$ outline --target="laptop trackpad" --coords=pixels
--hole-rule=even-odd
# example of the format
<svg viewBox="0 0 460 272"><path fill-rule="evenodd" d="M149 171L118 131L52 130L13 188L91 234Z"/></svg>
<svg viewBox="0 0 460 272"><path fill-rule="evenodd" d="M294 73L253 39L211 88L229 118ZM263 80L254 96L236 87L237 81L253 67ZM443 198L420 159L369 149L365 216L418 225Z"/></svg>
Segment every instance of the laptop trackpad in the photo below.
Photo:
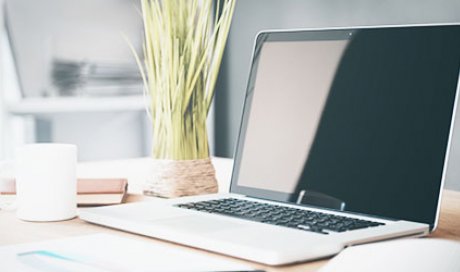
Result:
<svg viewBox="0 0 460 272"><path fill-rule="evenodd" d="M151 221L154 225L161 227L166 227L170 229L177 229L184 230L188 232L201 233L206 233L244 227L247 227L247 225L235 222L228 220L213 218L213 220L209 220L209 218L205 218L200 216L188 216L181 216L169 218L155 220Z"/></svg>

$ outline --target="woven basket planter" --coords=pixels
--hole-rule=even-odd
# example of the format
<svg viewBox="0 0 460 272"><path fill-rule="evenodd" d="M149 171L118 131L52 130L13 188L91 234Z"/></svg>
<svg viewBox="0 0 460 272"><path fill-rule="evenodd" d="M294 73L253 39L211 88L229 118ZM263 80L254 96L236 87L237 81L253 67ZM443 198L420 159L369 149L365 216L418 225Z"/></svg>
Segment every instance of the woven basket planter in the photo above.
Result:
<svg viewBox="0 0 460 272"><path fill-rule="evenodd" d="M215 175L215 169L210 159L188 160L164 160L152 159L151 166L151 171L150 179L147 180L143 191L145 195L168 198L215 193L217 193L218 189L217 181Z"/></svg>

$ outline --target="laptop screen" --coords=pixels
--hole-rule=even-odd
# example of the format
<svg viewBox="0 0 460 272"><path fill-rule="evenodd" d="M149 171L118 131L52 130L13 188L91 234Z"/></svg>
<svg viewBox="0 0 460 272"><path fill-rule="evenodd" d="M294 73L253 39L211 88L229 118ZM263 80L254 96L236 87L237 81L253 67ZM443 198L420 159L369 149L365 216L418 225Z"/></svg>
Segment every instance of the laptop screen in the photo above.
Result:
<svg viewBox="0 0 460 272"><path fill-rule="evenodd" d="M419 26L338 30L320 30L281 32L263 32L257 38L236 154L231 191L255 197L360 213L382 217L427 223L433 226L436 218L440 190L443 177L456 96L460 64L460 26Z"/></svg>

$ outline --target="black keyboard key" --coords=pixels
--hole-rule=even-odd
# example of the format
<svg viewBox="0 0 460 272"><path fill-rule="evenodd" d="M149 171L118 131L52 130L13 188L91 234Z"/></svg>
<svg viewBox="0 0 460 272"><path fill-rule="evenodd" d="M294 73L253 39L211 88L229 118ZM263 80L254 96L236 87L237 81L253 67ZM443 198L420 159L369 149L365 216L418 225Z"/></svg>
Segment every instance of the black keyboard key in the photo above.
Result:
<svg viewBox="0 0 460 272"><path fill-rule="evenodd" d="M382 223L323 213L276 205L229 198L230 199L224 199L181 204L176 205L177 207L235 217L253 221L292 228L324 234L328 234L328 231L341 232L371 227L376 227L384 224Z"/></svg>

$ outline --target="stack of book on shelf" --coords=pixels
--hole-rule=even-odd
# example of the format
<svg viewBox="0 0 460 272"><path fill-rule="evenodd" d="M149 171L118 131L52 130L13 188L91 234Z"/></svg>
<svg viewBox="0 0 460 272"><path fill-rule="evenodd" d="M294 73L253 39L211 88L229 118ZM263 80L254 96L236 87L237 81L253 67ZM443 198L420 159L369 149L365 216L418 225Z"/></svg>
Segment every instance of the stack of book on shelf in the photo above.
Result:
<svg viewBox="0 0 460 272"><path fill-rule="evenodd" d="M142 94L143 83L140 71L136 63L119 63L115 62L99 63L84 61L78 61L62 59L54 59L52 62L52 81L53 87L57 89L62 96L76 95L97 96L124 95L137 95Z"/></svg>

